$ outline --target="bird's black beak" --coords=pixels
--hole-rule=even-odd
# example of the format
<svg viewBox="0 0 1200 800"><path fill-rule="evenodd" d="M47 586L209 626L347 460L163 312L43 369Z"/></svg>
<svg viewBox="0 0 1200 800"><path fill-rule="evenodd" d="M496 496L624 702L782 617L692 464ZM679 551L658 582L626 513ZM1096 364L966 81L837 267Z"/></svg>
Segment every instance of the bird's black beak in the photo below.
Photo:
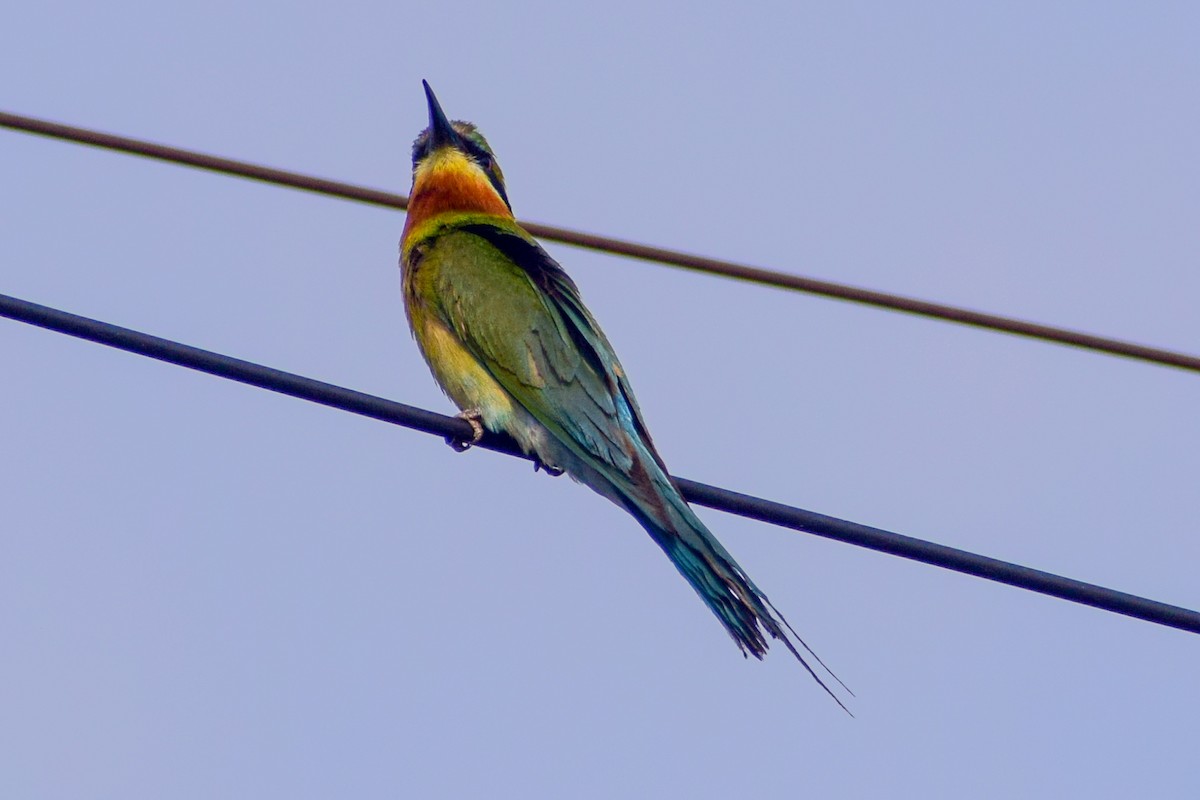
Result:
<svg viewBox="0 0 1200 800"><path fill-rule="evenodd" d="M445 114L427 81L422 81L427 99L429 113L430 149L432 151L448 145L457 146L459 138L450 121Z"/></svg>

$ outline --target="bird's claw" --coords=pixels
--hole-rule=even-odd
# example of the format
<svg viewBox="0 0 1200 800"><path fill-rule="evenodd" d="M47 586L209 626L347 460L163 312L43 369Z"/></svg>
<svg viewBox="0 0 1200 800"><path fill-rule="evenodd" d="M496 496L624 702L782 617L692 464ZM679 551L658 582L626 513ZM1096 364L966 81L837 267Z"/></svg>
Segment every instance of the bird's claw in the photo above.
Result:
<svg viewBox="0 0 1200 800"><path fill-rule="evenodd" d="M478 409L472 409L458 413L456 417L465 421L470 424L473 434L470 440L465 440L452 436L446 436L445 441L455 452L465 452L480 441L484 434L484 428L481 421L483 417Z"/></svg>
<svg viewBox="0 0 1200 800"><path fill-rule="evenodd" d="M557 466L547 464L536 458L533 459L535 473L540 470L545 472L552 477L559 477L565 473L565 469Z"/></svg>

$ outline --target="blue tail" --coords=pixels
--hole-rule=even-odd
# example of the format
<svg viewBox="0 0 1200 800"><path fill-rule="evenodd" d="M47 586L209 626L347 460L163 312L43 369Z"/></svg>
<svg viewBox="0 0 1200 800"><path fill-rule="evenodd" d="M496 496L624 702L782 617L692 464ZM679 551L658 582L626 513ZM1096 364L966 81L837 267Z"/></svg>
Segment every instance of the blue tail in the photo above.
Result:
<svg viewBox="0 0 1200 800"><path fill-rule="evenodd" d="M667 476L654 464L646 465L641 474L654 489L650 492L637 492L641 497L633 497L626 488L616 487L623 506L633 514L723 625L745 655L752 655L761 660L769 649L767 635L782 642L814 679L847 713L852 713L804 657L791 638L843 689L853 697L853 692L831 671L801 638L698 517Z"/></svg>

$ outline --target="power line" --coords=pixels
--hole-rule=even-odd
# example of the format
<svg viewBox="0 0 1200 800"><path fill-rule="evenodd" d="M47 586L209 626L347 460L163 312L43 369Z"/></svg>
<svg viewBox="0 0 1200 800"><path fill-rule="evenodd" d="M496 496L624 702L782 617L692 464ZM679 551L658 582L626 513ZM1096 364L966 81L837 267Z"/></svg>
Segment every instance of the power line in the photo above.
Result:
<svg viewBox="0 0 1200 800"><path fill-rule="evenodd" d="M1200 356L1192 355L938 303L750 266L537 223L521 222L528 231L541 238L618 255L833 298L1086 349L1200 373ZM0 111L0 127L23 131L307 191L402 210L407 207L407 196L292 172Z"/></svg>
<svg viewBox="0 0 1200 800"><path fill-rule="evenodd" d="M938 544L839 519L685 479L675 479L687 500L723 511L979 577L1194 633L1200 633L1200 612L1190 610ZM0 315L69 335L232 380L432 434L466 440L473 432L465 421L253 363L0 294ZM511 439L488 434L478 445L502 453L524 457Z"/></svg>

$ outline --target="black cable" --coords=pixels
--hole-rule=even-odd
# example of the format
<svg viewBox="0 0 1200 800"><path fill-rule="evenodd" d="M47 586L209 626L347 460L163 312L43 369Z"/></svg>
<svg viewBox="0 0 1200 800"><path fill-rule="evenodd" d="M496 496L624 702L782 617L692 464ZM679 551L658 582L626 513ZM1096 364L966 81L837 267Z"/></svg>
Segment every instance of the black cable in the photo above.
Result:
<svg viewBox="0 0 1200 800"><path fill-rule="evenodd" d="M616 239L533 222L520 223L535 236L567 244L707 273L993 330L1182 369L1200 372L1200 357L1187 354L908 297L825 281ZM0 126L8 128L265 182L390 208L405 209L409 201L406 196L91 130L0 111Z"/></svg>
<svg viewBox="0 0 1200 800"><path fill-rule="evenodd" d="M1190 632L1200 633L1200 616L1198 612L964 551L683 479L676 479L686 499L697 504L1006 584ZM240 382L432 434L469 440L473 431L465 421L131 330L0 294L0 315L44 328ZM499 452L524 457L509 438L487 435L478 446Z"/></svg>

